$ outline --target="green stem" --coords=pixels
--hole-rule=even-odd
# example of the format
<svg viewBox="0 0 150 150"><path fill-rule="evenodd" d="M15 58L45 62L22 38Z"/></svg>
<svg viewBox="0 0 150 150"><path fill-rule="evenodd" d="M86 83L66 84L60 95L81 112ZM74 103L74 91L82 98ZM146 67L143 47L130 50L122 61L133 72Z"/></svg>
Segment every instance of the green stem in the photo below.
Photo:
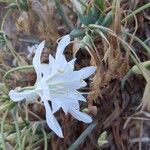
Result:
<svg viewBox="0 0 150 150"><path fill-rule="evenodd" d="M2 21L1 26L1 32L5 33L3 31L3 30L6 19L9 14L12 10L13 9L9 9L5 14Z"/></svg>
<svg viewBox="0 0 150 150"><path fill-rule="evenodd" d="M148 3L146 4L133 12L124 18L121 22L124 23L124 22L132 17L138 13L150 7L150 3Z"/></svg>
<svg viewBox="0 0 150 150"><path fill-rule="evenodd" d="M25 148L26 141L27 137L27 133L26 133L22 140L22 149L24 150Z"/></svg>
<svg viewBox="0 0 150 150"><path fill-rule="evenodd" d="M12 114L15 124L17 135L17 141L19 145L19 149L22 150L21 138L20 133L18 122L16 116L16 110L13 109L12 112Z"/></svg>
<svg viewBox="0 0 150 150"><path fill-rule="evenodd" d="M4 124L9 111L9 109L7 109L3 116L1 123L1 130L2 144L3 150L7 150L5 141L4 130Z"/></svg>
<svg viewBox="0 0 150 150"><path fill-rule="evenodd" d="M4 29L4 26L6 19L11 12L14 10L12 9L8 9L8 10L5 15L2 21L1 26L1 33L3 33L3 37L8 48L14 57L14 59L15 57L18 63L19 65L20 63L20 61L24 63L25 63L25 62L15 50L14 50L12 45L8 40L3 29Z"/></svg>
<svg viewBox="0 0 150 150"><path fill-rule="evenodd" d="M34 147L40 144L44 141L44 138L41 138L41 139L34 143L32 147ZM47 140L50 139L53 134L54 133L49 133L47 136Z"/></svg>
<svg viewBox="0 0 150 150"><path fill-rule="evenodd" d="M47 137L46 133L44 129L42 129L42 130L44 137L44 150L47 150L48 148Z"/></svg>
<svg viewBox="0 0 150 150"><path fill-rule="evenodd" d="M22 66L14 68L6 72L4 76L3 75L3 80L6 87L7 87L7 82L6 81L8 77L12 72L20 70L28 69L32 69L33 67L33 65L29 65L25 66Z"/></svg>
<svg viewBox="0 0 150 150"><path fill-rule="evenodd" d="M125 34L131 37L133 36L134 39L135 40L139 43L141 44L142 47L143 45L143 49L144 47L146 51L150 54L150 49L141 39L136 36L134 36L132 34L125 32L122 33Z"/></svg>
<svg viewBox="0 0 150 150"><path fill-rule="evenodd" d="M36 124L36 126L34 126L32 134L32 137L34 137L38 128L39 124ZM28 148L29 146L29 150L34 149L32 148L33 140L35 138L30 138L29 144Z"/></svg>
<svg viewBox="0 0 150 150"><path fill-rule="evenodd" d="M27 86L29 87L24 87L20 89L19 88L19 92L21 92L27 90L34 90L35 88L35 86Z"/></svg>
<svg viewBox="0 0 150 150"><path fill-rule="evenodd" d="M93 123L89 125L85 130L84 132L83 130L83 132L78 138L68 149L69 150L74 150L84 141L87 136L89 136L89 135L93 130L96 126L97 124L98 123Z"/></svg>

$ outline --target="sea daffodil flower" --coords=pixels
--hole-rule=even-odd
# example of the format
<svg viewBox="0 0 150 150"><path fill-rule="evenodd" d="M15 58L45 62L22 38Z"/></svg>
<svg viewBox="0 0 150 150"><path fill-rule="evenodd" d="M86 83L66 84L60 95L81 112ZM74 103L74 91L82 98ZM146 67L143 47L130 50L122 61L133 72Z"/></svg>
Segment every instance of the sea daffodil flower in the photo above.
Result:
<svg viewBox="0 0 150 150"><path fill-rule="evenodd" d="M92 122L92 118L88 115L87 114L80 111L79 102L80 101L87 101L77 89L79 89L86 86L87 85L85 81L84 80L94 73L96 69L96 67L92 66L83 68L77 71L74 71L74 65L76 58L68 62L63 54L64 51L66 47L70 42L70 37L71 36L67 35L62 38L58 44L55 58L50 55L49 56L49 63L47 64L41 63L41 60L40 60L43 48L44 48L44 42L40 43L35 53L35 55L33 59L33 64L37 77L35 84L33 87L22 88L23 89L16 88L15 90L11 90L9 93L10 98L14 101L18 102L24 100L25 98L28 102L32 101L32 102L36 101L39 96L41 98L41 102L43 102L45 107L46 113L46 119L47 123L51 130L53 130L59 137L63 137L62 130L59 124L54 116L54 113L60 109L61 107L65 114L69 113L75 118L86 123L88 123ZM51 102L51 106L50 108L49 102Z"/></svg>

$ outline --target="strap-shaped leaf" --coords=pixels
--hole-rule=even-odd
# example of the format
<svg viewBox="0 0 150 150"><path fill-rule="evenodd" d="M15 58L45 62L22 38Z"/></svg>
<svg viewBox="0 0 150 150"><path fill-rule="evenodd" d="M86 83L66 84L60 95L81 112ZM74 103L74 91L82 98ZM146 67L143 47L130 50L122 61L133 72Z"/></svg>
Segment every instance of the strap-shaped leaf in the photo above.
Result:
<svg viewBox="0 0 150 150"><path fill-rule="evenodd" d="M83 130L83 132L78 138L68 149L69 150L74 150L82 143L83 143L87 136L91 135L90 134L96 126L96 123L93 123L89 125L85 130L84 132Z"/></svg>

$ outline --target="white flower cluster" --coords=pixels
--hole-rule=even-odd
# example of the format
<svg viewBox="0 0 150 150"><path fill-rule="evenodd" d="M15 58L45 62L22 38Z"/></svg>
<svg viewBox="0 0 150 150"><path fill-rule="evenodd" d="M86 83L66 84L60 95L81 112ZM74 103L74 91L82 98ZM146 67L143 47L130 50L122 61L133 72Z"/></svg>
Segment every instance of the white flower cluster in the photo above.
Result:
<svg viewBox="0 0 150 150"><path fill-rule="evenodd" d="M59 124L54 115L55 112L62 108L65 113L65 114L69 113L75 118L86 123L88 123L92 122L92 118L88 115L87 114L80 111L79 102L80 101L84 101L85 103L86 99L82 96L82 94L76 90L86 86L88 84L83 80L87 78L96 71L96 67L92 66L86 67L81 69L77 71L74 71L74 65L76 58L68 62L63 54L64 50L66 47L70 42L70 37L71 36L67 35L62 38L58 44L58 45L55 58L53 58L50 54L49 57L49 64L41 63L41 60L40 60L43 48L44 48L45 42L40 43L37 48L33 60L33 64L37 77L35 85L31 88L26 89L22 90L18 88L9 92L9 95L12 100L16 102L22 101L22 100L26 99L26 101L32 101L32 102L36 101L39 96L45 107L46 113L46 120L49 127L52 130L60 137L64 137L63 136L62 130ZM51 106L50 108L49 102L51 102Z"/></svg>

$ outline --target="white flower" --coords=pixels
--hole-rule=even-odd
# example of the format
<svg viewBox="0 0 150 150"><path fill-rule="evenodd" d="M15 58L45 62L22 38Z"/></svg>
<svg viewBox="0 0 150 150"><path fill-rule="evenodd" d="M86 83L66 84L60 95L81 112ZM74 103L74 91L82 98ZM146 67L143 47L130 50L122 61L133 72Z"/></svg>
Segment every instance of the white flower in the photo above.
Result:
<svg viewBox="0 0 150 150"><path fill-rule="evenodd" d="M20 89L19 91L17 87L15 90L11 90L9 93L10 98L14 101L20 101L26 99L27 101L31 101L33 102L37 100L37 97L41 96L41 100L44 104L46 112L46 120L48 125L59 137L63 137L62 131L60 126L53 114L61 108L62 108L65 113L65 114L69 113L74 117L77 119L86 123L90 123L93 119L88 115L86 113L80 112L79 103L79 101L86 101L86 100L82 95L81 93L76 90L86 86L87 85L85 81L83 79L87 78L96 71L96 67L92 66L83 68L81 70L75 71L74 70L74 64L76 59L74 59L68 62L63 54L64 50L66 47L70 42L70 35L65 35L58 44L55 59L50 55L49 56L49 64L45 64L40 61L42 51L44 47L44 42L41 43L38 47L36 51L35 55L33 59L33 64L37 77L35 84L32 88L28 87L25 89ZM51 102L52 109L51 107L50 107L49 102Z"/></svg>
<svg viewBox="0 0 150 150"><path fill-rule="evenodd" d="M32 54L34 54L36 49L37 49L38 45L36 43L35 45L29 46L28 45L27 49L29 53L27 56L27 58L31 58Z"/></svg>

